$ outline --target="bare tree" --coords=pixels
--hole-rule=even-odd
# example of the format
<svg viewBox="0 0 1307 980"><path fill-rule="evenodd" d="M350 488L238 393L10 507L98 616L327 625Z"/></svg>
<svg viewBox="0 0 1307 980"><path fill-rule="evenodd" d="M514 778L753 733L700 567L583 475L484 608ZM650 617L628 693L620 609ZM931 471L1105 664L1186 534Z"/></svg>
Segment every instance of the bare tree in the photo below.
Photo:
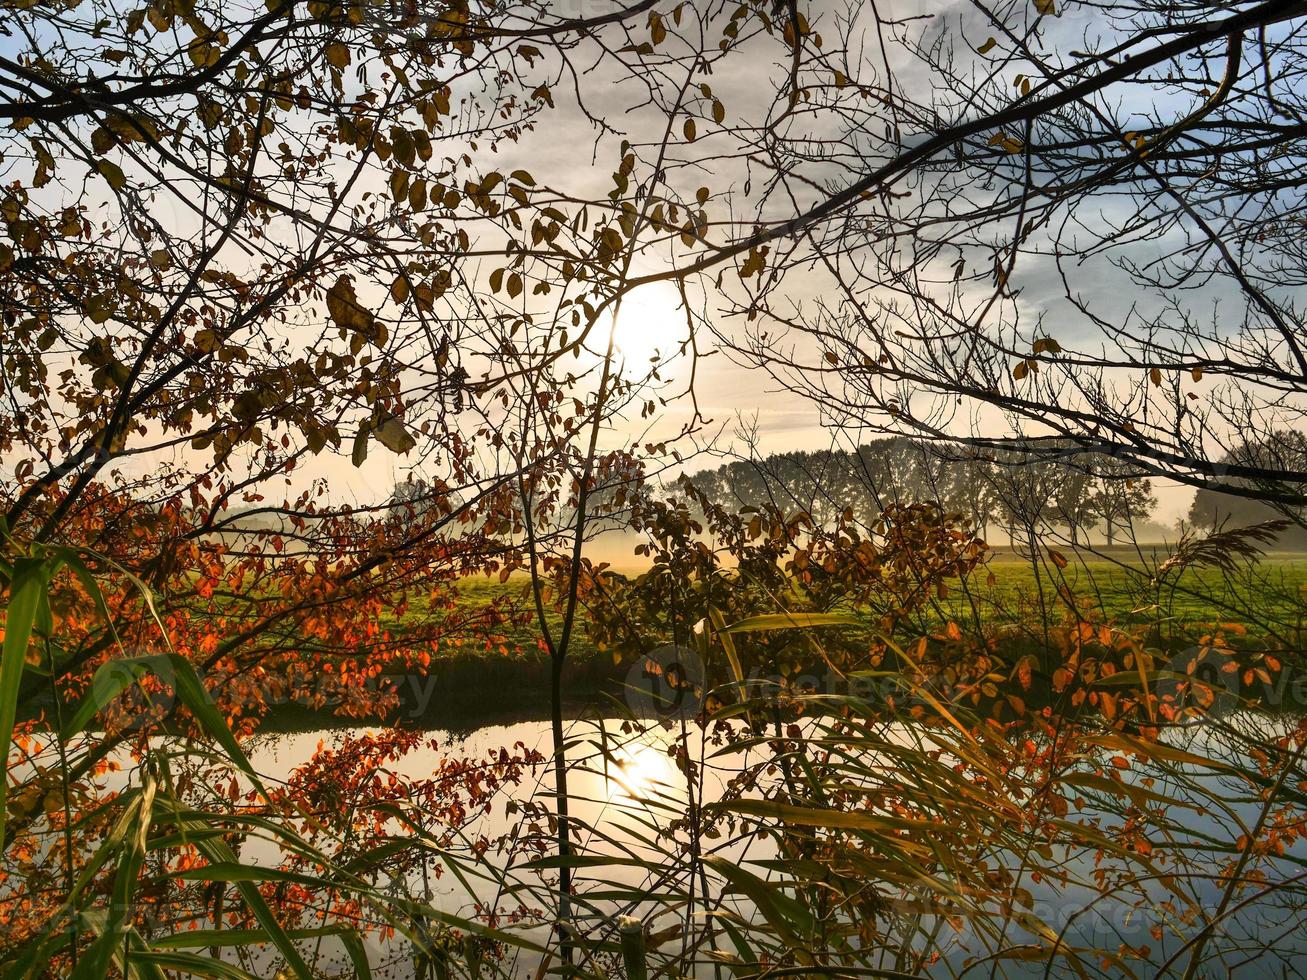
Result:
<svg viewBox="0 0 1307 980"><path fill-rule="evenodd" d="M783 384L806 391L835 423L966 443L982 456L1004 448L1037 458L1109 455L1148 475L1295 506L1304 502L1304 467L1274 466L1230 452L1247 433L1304 427L1307 335L1295 295L1302 285L1303 172L1307 6L1297 3L1007 3L921 10L898 17L861 5L816 14L794 50L792 83L765 127L742 137L764 193L739 234L713 256L734 255L741 278L727 309L752 326L725 336L736 353L768 367Z"/></svg>
<svg viewBox="0 0 1307 980"><path fill-rule="evenodd" d="M1113 545L1119 532L1129 532L1137 522L1146 521L1157 504L1151 481L1142 477L1130 467L1112 458L1106 458L1095 461L1091 490L1091 504L1095 518L1102 522L1107 545Z"/></svg>

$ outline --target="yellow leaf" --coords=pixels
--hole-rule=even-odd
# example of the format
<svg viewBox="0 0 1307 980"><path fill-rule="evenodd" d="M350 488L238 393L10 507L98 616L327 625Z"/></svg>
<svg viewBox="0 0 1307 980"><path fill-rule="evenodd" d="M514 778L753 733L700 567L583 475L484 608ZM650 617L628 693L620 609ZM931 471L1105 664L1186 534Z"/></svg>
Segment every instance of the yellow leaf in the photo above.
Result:
<svg viewBox="0 0 1307 980"><path fill-rule="evenodd" d="M217 63L220 56L220 49L203 38L195 38L188 46L188 54L194 65L200 68L207 68Z"/></svg>
<svg viewBox="0 0 1307 980"><path fill-rule="evenodd" d="M409 188L409 175L407 171L398 169L392 172L389 182L392 197L397 203L407 196Z"/></svg>
<svg viewBox="0 0 1307 980"><path fill-rule="evenodd" d="M115 144L115 136L106 128L102 126L96 129L92 134L91 140L93 149L96 153L101 155L108 151Z"/></svg>
<svg viewBox="0 0 1307 980"><path fill-rule="evenodd" d="M351 58L349 50L345 44L338 42L334 42L328 45L325 54L328 64L335 68L342 70L350 64Z"/></svg>
<svg viewBox="0 0 1307 980"><path fill-rule="evenodd" d="M402 127L396 126L391 128L390 135L394 153L397 160L405 167L412 167L416 158L416 145L410 133Z"/></svg>
<svg viewBox="0 0 1307 980"><path fill-rule="evenodd" d="M391 417L375 429L375 436L385 447L398 454L406 454L416 445L416 441L399 419Z"/></svg>
<svg viewBox="0 0 1307 980"><path fill-rule="evenodd" d="M126 185L125 175L119 165L107 160L100 160L97 164L97 169L113 189L121 191Z"/></svg>
<svg viewBox="0 0 1307 980"><path fill-rule="evenodd" d="M696 127L693 119L686 119L683 128L684 135L687 141L693 141L696 137Z"/></svg>
<svg viewBox="0 0 1307 980"><path fill-rule="evenodd" d="M31 144L35 154L37 163L36 171L32 181L32 186L38 188L50 182L54 175L55 169L55 160L42 141L33 139Z"/></svg>
<svg viewBox="0 0 1307 980"><path fill-rule="evenodd" d="M95 323L102 323L109 319L114 311L116 305L107 292L91 296L87 299L85 305L86 315Z"/></svg>
<svg viewBox="0 0 1307 980"><path fill-rule="evenodd" d="M367 427L363 425L357 432L353 445L351 457L352 462L355 467L361 467L366 460L368 451L368 445L369 431Z"/></svg>
<svg viewBox="0 0 1307 980"><path fill-rule="evenodd" d="M421 178L419 178L412 183L409 189L408 198L410 208L414 211L420 211L425 210L428 202L427 182Z"/></svg>
<svg viewBox="0 0 1307 980"><path fill-rule="evenodd" d="M343 329L363 336L380 344L384 332L371 313L361 306L356 296L351 278L343 274L327 292L326 301L328 312L334 322Z"/></svg>

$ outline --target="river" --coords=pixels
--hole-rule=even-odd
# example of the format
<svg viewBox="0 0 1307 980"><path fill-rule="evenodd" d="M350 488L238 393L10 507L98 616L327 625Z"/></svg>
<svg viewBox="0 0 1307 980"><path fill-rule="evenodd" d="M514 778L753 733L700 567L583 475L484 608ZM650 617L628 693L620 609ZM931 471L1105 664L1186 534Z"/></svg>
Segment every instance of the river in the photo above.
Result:
<svg viewBox="0 0 1307 980"><path fill-rule="evenodd" d="M1255 827L1263 806L1243 781L1217 771L1169 766L1128 772L1128 781L1174 801L1166 839L1153 839L1159 876L1112 889L1111 867L1097 868L1088 852L1058 853L1077 885L1022 878L1031 907L1015 916L1001 939L986 934L989 924L954 924L944 929L941 958L922 973L940 976L1043 976L1044 963L1022 963L1020 951L1042 928L1028 925L1027 911L1060 936L1060 944L1086 949L1148 946L1147 957L1133 967L1144 977L1175 953L1174 976L1186 965L1182 938L1152 932L1160 920L1175 921L1182 911L1162 911L1182 893L1205 915L1216 915L1224 888L1216 862L1194 861L1195 848L1234 846L1241 826ZM692 929L684 887L653 886L669 840L688 847L684 825L692 789L671 755L680 725L631 732L620 719L593 717L568 721L569 788L578 854L621 858L622 862L577 870L576 892L585 898L576 916L580 929L592 937L608 929L618 913L636 914L651 933ZM1250 901L1243 892L1208 939L1203 975L1274 976L1307 975L1307 936L1300 938L1304 897L1298 877L1307 865L1307 846L1290 834L1290 847L1266 860L1267 893ZM486 758L501 748L533 750L546 760L552 751L549 724L540 720L522 720L459 732L429 732L431 740L394 764L396 775L421 780L449 757ZM550 847L552 828L543 812L553 808L552 767L543 763L528 767L520 784L503 787L465 833L489 838L536 833ZM506 881L446 874L407 886L428 890L430 902L441 910L470 917L487 907L512 908L520 898L546 895L537 873L524 872L519 862ZM311 756L320 743L329 747L375 729L328 729L257 736L251 747L255 766L264 773L286 773ZM703 804L718 799L731 778L766 752L765 744L745 754L718 756L710 735L690 725L688 743L702 781L692 791ZM767 877L777 850L769 839L702 840L706 852ZM1217 757L1230 755L1229 734L1199 725L1172 733L1177 748ZM378 975L412 976L407 943L373 937L368 944ZM758 908L742 894L709 895L713 916L755 920ZM540 958L518 949L492 968L511 976L535 976ZM1267 735L1291 722L1248 713L1225 720ZM1083 960L1107 976L1127 975L1127 960ZM538 923L519 932L534 942L545 943L549 929ZM1072 819L1095 821L1092 793ZM1059 959L1050 975L1080 976L1080 970ZM699 956L696 977L718 973L708 956ZM1010 950L999 969L984 953L998 946ZM887 914L899 923L922 910L904 906ZM1016 868L1015 855L994 853L994 863ZM919 736L904 727L894 738L907 746ZM648 887L648 900L632 904L629 892ZM615 961L588 965L611 971ZM1253 952L1263 945L1274 947L1274 954ZM1290 807L1300 821L1307 809ZM1288 784L1307 779L1301 771Z"/></svg>

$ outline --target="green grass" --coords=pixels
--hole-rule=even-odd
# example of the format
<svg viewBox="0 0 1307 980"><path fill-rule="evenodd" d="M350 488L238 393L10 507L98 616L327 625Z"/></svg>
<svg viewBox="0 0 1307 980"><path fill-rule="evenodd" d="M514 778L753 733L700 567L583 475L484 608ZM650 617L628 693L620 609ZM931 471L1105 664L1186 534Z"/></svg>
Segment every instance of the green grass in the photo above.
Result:
<svg viewBox="0 0 1307 980"><path fill-rule="evenodd" d="M454 610L432 609L424 597L415 597L402 620L392 616L383 617L382 626L394 630L402 630L406 625L434 621L456 625L448 642L442 648L449 656L464 657L485 656L512 657L536 660L547 656L540 643L541 638L527 574L518 573L502 584L497 577L472 576L458 580L457 587L458 598ZM570 648L576 659L587 659L596 652L578 621ZM561 636L562 616L549 603L545 603L546 620L555 641ZM505 618L495 623L487 623L480 615L493 606L506 612Z"/></svg>
<svg viewBox="0 0 1307 980"><path fill-rule="evenodd" d="M935 600L916 625L925 630L937 628L950 619L992 625L1036 625L1041 621L1040 594L1053 624L1062 621L1067 611L1065 595L1070 594L1087 618L1120 624L1153 625L1164 635L1182 636L1200 631L1208 624L1239 623L1251 637L1286 644L1301 640L1307 627L1307 556L1274 556L1231 575L1213 569L1189 570L1156 581L1151 560L1147 566L1135 554L1122 551L1120 560L1096 558L1082 561L1073 556L1064 570L1045 559L1037 575L1028 563L1009 553L999 552L986 568L962 585L954 581L945 597ZM516 574L505 583L485 578L470 578L460 581L457 612L464 618L499 601L524 614L532 613L528 577ZM495 628L504 639L489 644L477 626L470 625L457 653L520 656L533 659L543 656L537 644L538 632L533 614ZM579 622L571 654L582 661L595 652ZM562 619L551 608L547 617L556 638ZM444 611L433 613L415 604L409 616L447 615Z"/></svg>
<svg viewBox="0 0 1307 980"><path fill-rule="evenodd" d="M1301 636L1307 620L1307 560L1274 558L1230 574L1214 569L1190 569L1158 578L1142 562L1073 561L1061 571L1050 563L1036 574L1029 564L1001 560L990 565L995 580L991 586L983 577L972 586L982 619L992 623L1020 623L1039 616L1041 592L1050 616L1056 622L1066 613L1068 594L1090 618L1123 624L1156 625L1161 633L1189 633L1205 624L1238 623L1254 636L1284 639ZM940 605L961 616L969 612L966 594L960 590Z"/></svg>

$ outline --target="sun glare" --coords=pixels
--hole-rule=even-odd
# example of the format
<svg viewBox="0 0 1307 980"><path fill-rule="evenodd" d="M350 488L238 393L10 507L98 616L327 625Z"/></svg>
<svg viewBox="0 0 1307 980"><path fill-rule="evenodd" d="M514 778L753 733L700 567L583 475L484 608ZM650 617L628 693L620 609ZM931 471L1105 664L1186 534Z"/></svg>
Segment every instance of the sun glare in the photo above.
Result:
<svg viewBox="0 0 1307 980"><path fill-rule="evenodd" d="M614 767L609 770L608 787L610 797L639 801L662 792L667 792L674 784L676 774L671 759L659 747L638 743L632 743L622 748L617 754Z"/></svg>
<svg viewBox="0 0 1307 980"><path fill-rule="evenodd" d="M685 318L679 293L675 287L667 283L656 283L639 288L624 298L617 316L614 344L628 371L642 371L648 368L654 359L662 362L677 356L686 337Z"/></svg>

